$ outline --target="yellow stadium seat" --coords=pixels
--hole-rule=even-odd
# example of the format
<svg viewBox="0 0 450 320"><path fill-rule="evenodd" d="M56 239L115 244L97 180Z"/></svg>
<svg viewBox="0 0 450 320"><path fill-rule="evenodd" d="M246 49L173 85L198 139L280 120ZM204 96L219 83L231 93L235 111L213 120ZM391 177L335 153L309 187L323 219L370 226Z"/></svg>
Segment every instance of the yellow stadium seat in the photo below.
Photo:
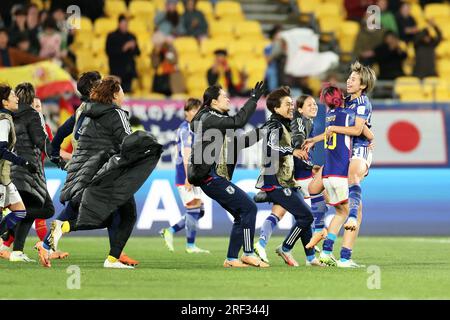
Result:
<svg viewBox="0 0 450 320"><path fill-rule="evenodd" d="M212 5L210 1L199 1L197 4L196 8L200 11L206 16L206 15L211 16L215 13L214 12Z"/></svg>
<svg viewBox="0 0 450 320"><path fill-rule="evenodd" d="M98 67L95 59L93 59L92 53L88 51L81 51L76 53L76 65L79 73L81 73L94 70L98 70Z"/></svg>
<svg viewBox="0 0 450 320"><path fill-rule="evenodd" d="M339 29L340 26L343 21L342 18L334 15L323 15L318 19L319 21L320 31L326 33L330 33L334 32Z"/></svg>
<svg viewBox="0 0 450 320"><path fill-rule="evenodd" d="M444 41L440 43L436 49L436 55L438 58L445 59L450 59L450 40L446 41Z"/></svg>
<svg viewBox="0 0 450 320"><path fill-rule="evenodd" d="M171 97L172 100L182 100L184 101L190 98L190 96L186 94L182 93L177 93L179 94L172 94Z"/></svg>
<svg viewBox="0 0 450 320"><path fill-rule="evenodd" d="M217 16L221 19L228 17L230 18L235 17L236 19L243 16L242 9L240 3L236 1L229 1L223 0L225 1L220 1L216 4L215 11Z"/></svg>
<svg viewBox="0 0 450 320"><path fill-rule="evenodd" d="M234 41L229 44L228 48L230 56L239 55L246 55L250 57L254 56L255 47L252 43L245 41Z"/></svg>
<svg viewBox="0 0 450 320"><path fill-rule="evenodd" d="M141 98L143 98L153 100L165 100L166 98L166 96L164 94L156 93L153 92L149 93L142 92L141 94Z"/></svg>
<svg viewBox="0 0 450 320"><path fill-rule="evenodd" d="M199 48L197 40L193 37L179 37L174 40L173 44L177 51L180 55L184 53L199 53Z"/></svg>
<svg viewBox="0 0 450 320"><path fill-rule="evenodd" d="M102 37L97 37L92 39L92 50L91 55L98 55L102 54L106 52L106 41L107 37L105 36L100 36Z"/></svg>
<svg viewBox="0 0 450 320"><path fill-rule="evenodd" d="M426 23L423 11L419 3L411 3L411 14L415 20L418 26L418 28L422 28L426 26Z"/></svg>
<svg viewBox="0 0 450 320"><path fill-rule="evenodd" d="M450 60L446 59L439 59L437 65L438 73L440 77L446 78L450 78Z"/></svg>
<svg viewBox="0 0 450 320"><path fill-rule="evenodd" d="M138 45L141 52L141 56L143 54L149 54L151 53L153 48L153 44L151 40L151 34L149 33L141 33L139 34L135 34Z"/></svg>
<svg viewBox="0 0 450 320"><path fill-rule="evenodd" d="M105 14L109 16L110 17L115 18L119 16L121 14L126 14L127 10L127 7L125 1L121 0L107 0L109 1L105 1L104 10Z"/></svg>
<svg viewBox="0 0 450 320"><path fill-rule="evenodd" d="M439 100L445 100L448 98L450 90L449 84L447 80L442 78L436 77L428 77L423 80L423 90L426 94L434 99Z"/></svg>
<svg viewBox="0 0 450 320"><path fill-rule="evenodd" d="M192 76L188 76L186 79L186 84L189 96L190 95L194 95L193 92L201 92L203 93L208 86L207 77L206 73L205 73L204 77Z"/></svg>
<svg viewBox="0 0 450 320"><path fill-rule="evenodd" d="M233 37L235 28L235 23L234 23L230 21L216 21L213 23L209 24L208 28L210 37L212 37L219 36L224 34L228 34Z"/></svg>
<svg viewBox="0 0 450 320"><path fill-rule="evenodd" d="M415 77L410 77L407 76L403 77L399 77L395 79L394 90L395 93L401 96L402 95L411 93L419 92L423 94L422 86L419 78Z"/></svg>
<svg viewBox="0 0 450 320"><path fill-rule="evenodd" d="M108 58L106 54L101 54L94 58L95 63L97 67L96 68L95 70L97 70L102 74L104 75L109 74L109 62Z"/></svg>
<svg viewBox="0 0 450 320"><path fill-rule="evenodd" d="M450 9L449 5L445 4L436 3L433 3L425 5L424 10L424 15L426 19L431 19L439 17L448 18L450 18Z"/></svg>
<svg viewBox="0 0 450 320"><path fill-rule="evenodd" d="M226 49L228 44L221 41L217 41L213 39L205 39L201 44L201 51L202 55L207 56L205 55L210 55L217 49Z"/></svg>
<svg viewBox="0 0 450 320"><path fill-rule="evenodd" d="M432 98L428 96L421 91L419 90L420 91L410 92L404 93L400 95L400 101L405 102L432 102Z"/></svg>
<svg viewBox="0 0 450 320"><path fill-rule="evenodd" d="M342 7L335 3L319 3L314 9L314 13L317 18L319 19L323 16L328 16L342 17L341 11L342 12L343 12Z"/></svg>
<svg viewBox="0 0 450 320"><path fill-rule="evenodd" d="M145 33L149 33L150 31L148 26L145 20L134 18L136 19L132 19L129 21L128 28L129 32L130 32L136 35L139 34Z"/></svg>
<svg viewBox="0 0 450 320"><path fill-rule="evenodd" d="M88 18L84 16L83 15L80 19L80 29L75 31L78 32L82 32L91 33L93 29L93 24L90 18Z"/></svg>
<svg viewBox="0 0 450 320"><path fill-rule="evenodd" d="M137 17L141 17L143 18L152 20L155 12L155 9L153 3L151 2L139 0L135 0L129 3L129 12L132 16Z"/></svg>
<svg viewBox="0 0 450 320"><path fill-rule="evenodd" d="M450 19L448 18L436 17L438 18L434 18L434 21L442 33L443 39L448 40L450 40Z"/></svg>
<svg viewBox="0 0 450 320"><path fill-rule="evenodd" d="M338 5L340 9L338 10L342 10L344 7L344 0L322 0L323 3L333 3Z"/></svg>
<svg viewBox="0 0 450 320"><path fill-rule="evenodd" d="M264 37L260 23L257 21L252 21L249 20L245 21L239 21L235 23L235 29L234 29L236 37L253 37L262 39Z"/></svg>
<svg viewBox="0 0 450 320"><path fill-rule="evenodd" d="M342 52L353 52L353 50L356 38L358 34L360 26L359 23L352 21L344 21L340 26L337 32L337 36L339 40L340 47Z"/></svg>
<svg viewBox="0 0 450 320"><path fill-rule="evenodd" d="M105 35L116 30L118 28L118 24L117 20L108 18L104 18L103 17L96 19L96 20L94 24L94 30L97 35Z"/></svg>
<svg viewBox="0 0 450 320"><path fill-rule="evenodd" d="M297 0L297 5L301 14L305 13L307 14L311 14L315 12L316 6L317 8L320 4L320 1L302 0Z"/></svg>

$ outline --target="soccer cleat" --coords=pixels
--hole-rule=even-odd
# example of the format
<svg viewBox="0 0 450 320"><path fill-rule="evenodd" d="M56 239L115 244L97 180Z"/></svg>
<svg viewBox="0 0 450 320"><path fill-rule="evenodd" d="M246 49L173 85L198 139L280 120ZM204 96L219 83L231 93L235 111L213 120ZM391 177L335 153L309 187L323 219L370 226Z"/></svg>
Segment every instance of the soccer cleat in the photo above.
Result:
<svg viewBox="0 0 450 320"><path fill-rule="evenodd" d="M268 259L266 251L264 247L257 241L254 245L254 250L257 255L258 255L261 260L267 263L269 263L269 259Z"/></svg>
<svg viewBox="0 0 450 320"><path fill-rule="evenodd" d="M316 232L314 233L310 241L305 247L307 249L313 248L314 247L323 240L326 239L328 233L327 232L327 228L326 230L325 228L318 232ZM319 250L318 250L319 253L321 251ZM317 249L315 250L317 251Z"/></svg>
<svg viewBox="0 0 450 320"><path fill-rule="evenodd" d="M292 252L285 252L282 250L282 246L281 245L277 247L275 251L284 261L284 262L290 266L297 267L299 266L298 262L296 261L291 253Z"/></svg>
<svg viewBox="0 0 450 320"><path fill-rule="evenodd" d="M311 266L322 267L326 267L327 265L321 262L319 259L315 258L311 261L306 260L306 266Z"/></svg>
<svg viewBox="0 0 450 320"><path fill-rule="evenodd" d="M345 230L355 231L357 228L357 219L353 217L349 217L344 225Z"/></svg>
<svg viewBox="0 0 450 320"><path fill-rule="evenodd" d="M36 260L30 259L26 254L21 251L12 251L9 258L9 261L14 262L36 262Z"/></svg>
<svg viewBox="0 0 450 320"><path fill-rule="evenodd" d="M57 220L53 220L51 224L51 229L49 239L49 243L51 250L56 251L57 251L57 246L59 241L62 236L63 233L61 227L63 223L63 221Z"/></svg>
<svg viewBox="0 0 450 320"><path fill-rule="evenodd" d="M104 263L104 268L122 269L134 269L134 267L132 266L127 265L123 263L118 260L115 262L110 262L107 258Z"/></svg>
<svg viewBox="0 0 450 320"><path fill-rule="evenodd" d="M241 257L241 261L245 264L256 267L265 268L269 267L271 266L267 263L261 260L258 256L254 255L246 256L247 255L242 255Z"/></svg>
<svg viewBox="0 0 450 320"><path fill-rule="evenodd" d="M56 252L52 252L49 254L49 258L50 260L59 259L64 259L68 257L69 255L69 253L68 252L58 251L54 251ZM39 248L42 247L43 242L41 241L39 241L35 244L34 249L38 251L39 251Z"/></svg>
<svg viewBox="0 0 450 320"><path fill-rule="evenodd" d="M249 265L244 263L240 260L238 259L234 260L230 260L226 259L225 260L223 264L223 267L228 268L242 268L249 267Z"/></svg>
<svg viewBox="0 0 450 320"><path fill-rule="evenodd" d="M351 259L349 260L344 261L338 260L337 263L337 267L342 268L359 268L366 267L363 265L359 265L356 263Z"/></svg>
<svg viewBox="0 0 450 320"><path fill-rule="evenodd" d="M136 266L140 263L138 261L131 258L124 253L122 252L119 258L119 261L124 264L130 266Z"/></svg>
<svg viewBox="0 0 450 320"><path fill-rule="evenodd" d="M337 264L337 260L333 255L332 253L328 254L327 254L322 251L320 254L319 259L320 262L325 264L329 266L336 266Z"/></svg>
<svg viewBox="0 0 450 320"><path fill-rule="evenodd" d="M0 258L2 258L8 260L9 260L11 252L12 251L11 248L2 244L0 247Z"/></svg>
<svg viewBox="0 0 450 320"><path fill-rule="evenodd" d="M321 251L321 249L317 246L314 247L314 248L317 253L320 253Z"/></svg>
<svg viewBox="0 0 450 320"><path fill-rule="evenodd" d="M269 199L267 193L264 191L259 191L256 195L255 194L253 198L255 202L256 203L262 203L269 202Z"/></svg>
<svg viewBox="0 0 450 320"><path fill-rule="evenodd" d="M198 247L195 245L192 247L186 247L186 252L190 254L193 253L204 253L208 254L211 252L208 250L202 249Z"/></svg>
<svg viewBox="0 0 450 320"><path fill-rule="evenodd" d="M39 260L42 266L45 267L49 268L51 267L50 258L50 252L41 245L42 246L38 246L38 252Z"/></svg>
<svg viewBox="0 0 450 320"><path fill-rule="evenodd" d="M159 233L163 238L168 249L172 252L174 251L173 240L173 235L167 228L165 229L161 229L159 232Z"/></svg>

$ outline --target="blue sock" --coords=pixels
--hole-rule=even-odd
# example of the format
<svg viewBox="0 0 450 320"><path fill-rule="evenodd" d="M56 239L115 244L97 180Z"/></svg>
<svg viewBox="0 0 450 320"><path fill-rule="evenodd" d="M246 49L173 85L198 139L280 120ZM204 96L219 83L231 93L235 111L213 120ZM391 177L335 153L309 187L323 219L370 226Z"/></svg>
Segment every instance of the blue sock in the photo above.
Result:
<svg viewBox="0 0 450 320"><path fill-rule="evenodd" d="M13 229L16 225L19 222L25 218L26 214L26 210L18 210L16 211L12 211L5 217L6 225L8 229Z"/></svg>
<svg viewBox="0 0 450 320"><path fill-rule="evenodd" d="M261 228L260 236L259 241L260 245L265 248L269 240L274 229L278 223L279 219L275 214L271 213L266 219L263 224Z"/></svg>
<svg viewBox="0 0 450 320"><path fill-rule="evenodd" d="M185 216L183 216L180 220L180 221L175 224L168 229L170 233L175 233L185 228Z"/></svg>
<svg viewBox="0 0 450 320"><path fill-rule="evenodd" d="M313 261L315 257L315 255L310 255L306 256L306 257L308 261L309 262Z"/></svg>
<svg viewBox="0 0 450 320"><path fill-rule="evenodd" d="M188 209L186 210L185 221L185 228L186 232L187 244L190 244L194 246L197 229L198 221L200 217L200 208L196 208L194 209Z"/></svg>
<svg viewBox="0 0 450 320"><path fill-rule="evenodd" d="M357 218L358 210L359 207L361 202L361 188L359 184L353 184L349 186L349 217L355 218L356 219Z"/></svg>
<svg viewBox="0 0 450 320"><path fill-rule="evenodd" d="M237 258L233 258L227 257L227 260L232 261L239 260Z"/></svg>
<svg viewBox="0 0 450 320"><path fill-rule="evenodd" d="M287 248L284 246L282 246L282 251L286 253L291 251L291 249Z"/></svg>
<svg viewBox="0 0 450 320"><path fill-rule="evenodd" d="M340 255L341 261L346 261L351 259L352 251L353 250L343 247L341 249Z"/></svg>
<svg viewBox="0 0 450 320"><path fill-rule="evenodd" d="M322 194L311 194L311 209L314 219L314 232L318 232L322 229L324 228L324 218L325 214L328 210L328 209L326 205L325 200Z"/></svg>
<svg viewBox="0 0 450 320"><path fill-rule="evenodd" d="M326 254L330 254L333 250L334 243L337 238L336 234L328 233L327 237L324 241L323 246L323 252Z"/></svg>

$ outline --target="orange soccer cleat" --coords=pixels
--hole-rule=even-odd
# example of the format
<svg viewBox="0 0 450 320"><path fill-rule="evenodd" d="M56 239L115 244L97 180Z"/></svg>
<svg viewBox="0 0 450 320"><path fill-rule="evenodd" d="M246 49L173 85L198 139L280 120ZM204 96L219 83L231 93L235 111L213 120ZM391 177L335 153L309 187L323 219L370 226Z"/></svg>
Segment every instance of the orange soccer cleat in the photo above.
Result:
<svg viewBox="0 0 450 320"><path fill-rule="evenodd" d="M223 266L226 268L244 268L249 266L249 265L244 263L240 260L239 259L235 260L230 260L226 259L224 262Z"/></svg>
<svg viewBox="0 0 450 320"><path fill-rule="evenodd" d="M254 255L247 256L243 255L241 257L241 261L245 264L256 267L265 268L270 266L269 264L261 260L258 256Z"/></svg>
<svg viewBox="0 0 450 320"><path fill-rule="evenodd" d="M326 239L328 233L326 228L325 228L318 232L316 232L314 233L310 241L305 247L307 249L313 248L321 241L325 239Z"/></svg>
<svg viewBox="0 0 450 320"><path fill-rule="evenodd" d="M130 266L136 266L140 263L138 261L131 258L124 253L121 253L120 258L119 256L119 261L124 264Z"/></svg>

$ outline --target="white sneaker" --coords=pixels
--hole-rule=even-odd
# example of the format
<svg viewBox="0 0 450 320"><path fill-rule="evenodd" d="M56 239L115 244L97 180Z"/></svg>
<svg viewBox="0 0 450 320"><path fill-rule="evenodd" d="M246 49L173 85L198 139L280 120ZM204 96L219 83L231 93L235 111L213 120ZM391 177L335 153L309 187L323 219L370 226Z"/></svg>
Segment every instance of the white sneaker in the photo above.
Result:
<svg viewBox="0 0 450 320"><path fill-rule="evenodd" d="M257 255L258 255L261 260L267 263L269 263L269 259L268 259L266 251L264 247L257 241L254 245L254 250Z"/></svg>
<svg viewBox="0 0 450 320"><path fill-rule="evenodd" d="M327 254L322 251L319 256L319 260L320 262L325 264L329 266L336 266L337 264L337 260L333 255L332 253L328 254Z"/></svg>
<svg viewBox="0 0 450 320"><path fill-rule="evenodd" d="M63 221L57 220L53 220L51 224L51 230L49 238L49 242L51 250L56 251L57 251L57 248L59 240L62 236L63 233L61 228L63 223Z"/></svg>
<svg viewBox="0 0 450 320"><path fill-rule="evenodd" d="M186 252L189 253L204 253L208 254L211 252L208 250L202 249L196 246L192 246L194 247L186 247Z"/></svg>
<svg viewBox="0 0 450 320"><path fill-rule="evenodd" d="M362 268L366 266L364 265L359 265L356 263L351 259L349 260L344 261L338 260L337 263L337 267L342 268Z"/></svg>
<svg viewBox="0 0 450 320"><path fill-rule="evenodd" d="M34 260L29 258L26 254L21 251L12 251L9 258L9 261L14 262L37 262Z"/></svg>
<svg viewBox="0 0 450 320"><path fill-rule="evenodd" d="M320 267L324 267L328 266L326 264L321 262L319 259L315 258L311 261L306 260L306 266L313 266Z"/></svg>
<svg viewBox="0 0 450 320"><path fill-rule="evenodd" d="M118 260L115 262L110 262L107 258L104 263L104 268L124 269L134 269L134 267L133 266L129 266L122 263Z"/></svg>
<svg viewBox="0 0 450 320"><path fill-rule="evenodd" d="M163 238L168 249L172 252L174 251L173 240L173 234L169 231L170 230L166 228L160 230L159 233Z"/></svg>

